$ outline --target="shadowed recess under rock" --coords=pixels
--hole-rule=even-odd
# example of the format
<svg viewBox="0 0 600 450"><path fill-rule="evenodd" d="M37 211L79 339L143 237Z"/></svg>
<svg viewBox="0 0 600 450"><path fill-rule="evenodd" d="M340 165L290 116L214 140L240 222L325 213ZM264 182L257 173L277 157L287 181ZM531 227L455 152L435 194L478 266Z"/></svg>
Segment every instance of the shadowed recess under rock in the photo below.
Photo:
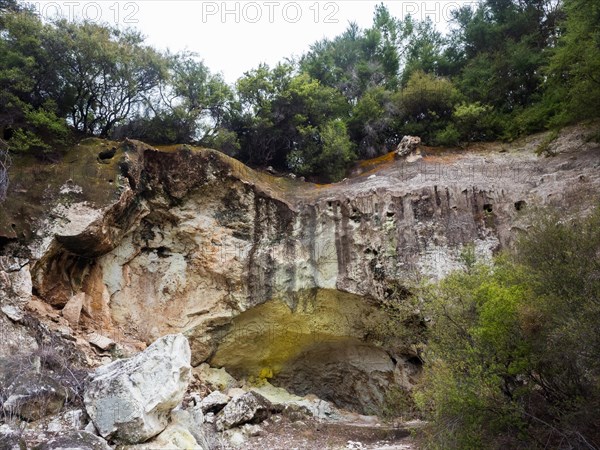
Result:
<svg viewBox="0 0 600 450"><path fill-rule="evenodd" d="M375 324L384 320L382 311L362 297L334 290L312 290L295 301L295 310L282 300L272 300L251 309L236 317L220 339L220 344L210 362L213 366L224 367L234 375L258 381L268 379L274 384L282 386L299 395L314 394L339 406L346 407L362 412L376 412L384 400L386 390L396 382L395 363L385 350L368 341L368 334Z"/></svg>

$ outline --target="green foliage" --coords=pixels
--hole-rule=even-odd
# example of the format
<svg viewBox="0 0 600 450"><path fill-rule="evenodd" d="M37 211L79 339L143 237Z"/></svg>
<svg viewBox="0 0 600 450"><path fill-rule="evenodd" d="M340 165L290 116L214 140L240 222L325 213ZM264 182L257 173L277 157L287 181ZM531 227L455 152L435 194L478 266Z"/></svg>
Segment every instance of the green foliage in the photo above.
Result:
<svg viewBox="0 0 600 450"><path fill-rule="evenodd" d="M561 25L565 28L564 34L553 49L551 58L548 65L548 72L550 79L548 85L549 94L557 91L561 92L560 107L560 114L554 119L554 123L562 124L591 117L599 117L598 106L600 101L600 36L598 25L600 21L600 5L596 2L585 0L564 0L564 9L567 17Z"/></svg>
<svg viewBox="0 0 600 450"><path fill-rule="evenodd" d="M420 418L419 410L411 393L404 389L396 386L391 388L386 391L383 403L377 412L378 416L384 420L390 421L399 419L402 420L408 420Z"/></svg>
<svg viewBox="0 0 600 450"><path fill-rule="evenodd" d="M332 40L325 39L312 45L310 52L303 56L300 62L300 69L321 82L326 86L334 88L341 92L351 104L359 100L368 89L379 86L393 90L397 88L401 57L400 46L407 33L405 25L393 17L384 5L380 4L375 7L372 27L365 30L360 30L356 23L351 23L344 33Z"/></svg>
<svg viewBox="0 0 600 450"><path fill-rule="evenodd" d="M398 100L401 110L400 127L404 134L412 134L421 136L425 141L432 140L438 130L443 129L450 119L455 105L461 96L450 80L425 73L417 70L409 79L406 86L398 95Z"/></svg>
<svg viewBox="0 0 600 450"><path fill-rule="evenodd" d="M240 137L241 157L252 164L271 164L281 170L289 169L301 175L314 175L328 179L340 179L349 164L355 159L354 146L349 140L345 124L341 119L348 116L349 105L344 97L335 89L324 85L305 73L296 74L292 65L278 65L273 70L264 64L253 71L248 73L238 81L238 90L240 97L240 108L234 120L233 127Z"/></svg>
<svg viewBox="0 0 600 450"><path fill-rule="evenodd" d="M213 133L203 139L202 144L207 147L219 150L228 155L233 157L237 156L240 150L240 145L238 141L236 133L225 128L217 128Z"/></svg>
<svg viewBox="0 0 600 450"><path fill-rule="evenodd" d="M333 181L340 181L345 175L346 171L349 166L356 158L353 145L348 136L345 123L342 120L338 119L326 123L321 129L320 136L322 143L322 147L313 173L320 173Z"/></svg>
<svg viewBox="0 0 600 450"><path fill-rule="evenodd" d="M454 12L454 26L446 36L438 31L431 20L396 19L384 4L375 6L371 26L363 30L354 22L339 36L314 43L305 55L270 68L264 64L240 77L235 86L228 86L220 75L212 73L197 55L161 53L146 44L140 33L87 22L44 22L28 7L14 0L0 0L0 130L13 151L47 151L64 146L66 126L83 135L109 136L113 138L134 137L162 144L187 143L216 147L254 166L272 165L280 171L291 170L318 180L338 180L356 157L369 158L391 151L405 134L419 135L429 145L461 145L473 141L509 139L598 115L600 100L600 39L599 34L600 6L588 0L564 0L564 4L549 0L483 0L475 6L463 6Z"/></svg>
<svg viewBox="0 0 600 450"><path fill-rule="evenodd" d="M62 101L69 110L69 118L75 129L85 133L108 136L115 126L130 117L137 105L142 103L146 95L156 88L166 69L165 62L161 55L151 48L143 45L143 37L137 32L120 30L93 23L72 23L65 21L60 21L52 28L51 45L49 49L57 60L57 72L65 87L62 93Z"/></svg>
<svg viewBox="0 0 600 450"><path fill-rule="evenodd" d="M584 447L598 438L595 413L600 403L600 336L597 325L600 313L600 210L596 210L589 218L567 222L547 212L518 243L516 255L496 258L493 266L474 264L467 270L454 273L427 291L427 314L432 320L426 353L424 381L416 398L417 403L433 422L426 436L432 446L438 448L520 448L555 447L565 439L576 448Z"/></svg>
<svg viewBox="0 0 600 450"><path fill-rule="evenodd" d="M366 91L352 110L351 116L348 121L349 133L353 142L358 143L358 154L364 158L370 158L392 150L398 143L398 133L395 127L398 113L399 106L395 100L393 93L383 87L375 87Z"/></svg>

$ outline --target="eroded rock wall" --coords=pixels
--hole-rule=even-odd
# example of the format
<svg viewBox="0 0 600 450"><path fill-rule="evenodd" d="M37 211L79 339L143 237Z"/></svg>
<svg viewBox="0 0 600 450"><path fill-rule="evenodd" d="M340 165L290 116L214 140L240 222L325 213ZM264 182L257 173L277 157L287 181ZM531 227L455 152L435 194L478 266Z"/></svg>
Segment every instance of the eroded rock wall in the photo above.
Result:
<svg viewBox="0 0 600 450"><path fill-rule="evenodd" d="M79 291L85 293L79 327L84 332L97 331L123 343L150 342L165 334L183 332L190 339L193 366L206 360L242 375L273 379L304 393L311 389L324 397L334 385L348 394L341 402L364 411L381 400L382 393L391 382L410 386L415 354L377 346L369 337L369 323L378 313L377 301L388 296L390 282L406 283L419 277L440 277L460 265L460 254L466 244L474 244L478 256L485 258L513 241L518 232L527 228L532 207L554 205L577 215L594 206L600 182L600 156L594 144L584 144L578 130L564 132L557 142L558 156L541 159L533 152L541 136L508 149L493 145L468 152L424 150L422 159L387 160L372 168L365 166L361 175L334 185L320 186L255 172L220 153L201 149L156 150L134 140L122 144L115 154L115 173L95 172L108 179L111 193L100 200L86 197L86 189L77 189L76 176L59 183L61 194L47 206L54 213L62 211L60 226L45 218L34 227L29 245L34 293L60 310ZM269 330L269 324L278 324L284 331Z"/></svg>

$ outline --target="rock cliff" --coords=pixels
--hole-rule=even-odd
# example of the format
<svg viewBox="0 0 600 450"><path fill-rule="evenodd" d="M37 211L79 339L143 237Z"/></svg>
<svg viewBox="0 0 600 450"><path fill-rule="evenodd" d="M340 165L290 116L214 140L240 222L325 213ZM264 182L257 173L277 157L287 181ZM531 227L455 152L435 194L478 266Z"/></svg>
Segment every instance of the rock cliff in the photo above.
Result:
<svg viewBox="0 0 600 450"><path fill-rule="evenodd" d="M379 303L389 295L390 282L408 286L420 277L440 277L460 265L460 254L466 244L472 244L482 259L511 244L519 232L526 231L532 208L554 205L569 214L582 214L596 204L600 185L600 152L597 145L584 142L585 131L577 127L565 130L553 144L556 157L538 157L534 150L544 136L535 136L511 145L489 144L462 150L423 149L418 157L396 159L391 155L363 164L352 178L333 185L318 185L257 172L216 151L186 147L156 149L134 140L118 144L89 139L70 152L60 164L16 164L11 174L11 185L0 218L2 305L20 312L30 301L52 306L36 308L72 318L65 324L83 345L90 332L105 336L134 352L164 335L182 333L190 340L193 367L206 362L240 376L267 379L302 395L310 393L362 412L376 410L390 385L410 386L420 366L416 349L403 346L382 346L371 333L384 320ZM7 324L5 334L13 322L7 312L0 317Z"/></svg>

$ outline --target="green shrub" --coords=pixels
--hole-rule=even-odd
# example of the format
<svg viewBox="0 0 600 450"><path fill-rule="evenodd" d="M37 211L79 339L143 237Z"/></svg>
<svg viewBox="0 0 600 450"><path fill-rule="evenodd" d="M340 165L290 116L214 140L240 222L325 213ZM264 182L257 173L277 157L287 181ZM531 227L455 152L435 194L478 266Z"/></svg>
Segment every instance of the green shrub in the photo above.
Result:
<svg viewBox="0 0 600 450"><path fill-rule="evenodd" d="M448 146L455 146L459 144L461 140L461 133L457 130L455 125L451 123L447 125L444 129L436 133L434 141L435 145Z"/></svg>
<svg viewBox="0 0 600 450"><path fill-rule="evenodd" d="M590 217L569 222L547 211L518 243L515 254L496 257L493 267L477 264L464 271L456 272L427 290L426 314L431 318L428 346L424 354L425 366L424 379L414 400L432 423L424 435L433 448L557 448L565 441L574 448L591 448L589 442L597 442L600 432L597 427L597 412L600 405L600 336L598 325L600 318L600 210L596 210Z"/></svg>

